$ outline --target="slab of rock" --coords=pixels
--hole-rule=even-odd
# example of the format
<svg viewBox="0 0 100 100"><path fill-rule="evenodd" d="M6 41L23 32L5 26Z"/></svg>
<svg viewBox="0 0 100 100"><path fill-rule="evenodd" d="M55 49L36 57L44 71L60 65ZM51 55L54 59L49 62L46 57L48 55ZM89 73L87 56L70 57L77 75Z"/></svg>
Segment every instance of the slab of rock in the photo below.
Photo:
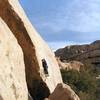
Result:
<svg viewBox="0 0 100 100"><path fill-rule="evenodd" d="M56 87L58 83L63 83L62 80L58 64L55 58L55 57L54 53L53 53L45 42L36 31L31 24L28 19L18 1L19 0L0 0L0 16L2 19L3 20L0 19L0 24L1 22L0 29L0 55L0 64L1 62L0 71L0 99L7 100L28 100L28 95L27 88L28 87L30 94L31 99L30 97L29 99L40 100L41 100L49 96L49 94L53 92L54 93L50 96L51 100L53 99L52 95L56 93L55 91L58 90L59 84L57 88ZM48 67L47 66L48 75L44 73L44 68L42 64L42 59L45 59ZM60 94L58 91L58 95L61 96L62 90ZM67 98L67 96L65 96L66 99L69 98L69 94ZM25 78L25 72L26 74L26 81ZM22 52L23 50L23 54ZM25 66L25 70L24 68ZM27 82L27 86L26 85Z"/></svg>
<svg viewBox="0 0 100 100"><path fill-rule="evenodd" d="M75 70L80 71L83 67L84 69L84 64L78 61L68 61L70 62L64 61L63 62L58 58L56 58L59 66L61 70L62 69L71 70Z"/></svg>
<svg viewBox="0 0 100 100"><path fill-rule="evenodd" d="M40 74L40 76L47 85L49 87L50 91L50 92L54 92L53 91L58 83L62 83L62 80L60 72L59 67L55 58L55 57L54 53L53 53L45 42L36 31L31 24L28 19L24 12L24 11L20 5L18 1L19 0L9 0L9 2L12 7L12 8L17 14L23 23L24 27L27 32L28 33L24 33L22 34L27 34L29 37L32 44L32 49L31 47L29 51L25 50L27 51L24 50L24 55L25 53L27 57L28 52L32 51L32 50L34 51L30 54L30 58L28 58L27 61L30 59L30 63L32 63L32 65L28 66L27 70L30 68L28 67L32 67L30 69L34 68L35 72L34 70L32 73L34 72L35 74L36 72L35 68L36 70L37 68L37 70ZM45 59L47 63L48 67L49 77L45 77L44 70L42 65L42 61L40 60ZM22 49L27 48L29 47L22 47ZM24 38L23 41L25 40ZM23 45L22 43L21 45ZM55 73L56 71L56 75Z"/></svg>
<svg viewBox="0 0 100 100"><path fill-rule="evenodd" d="M24 63L22 50L19 45L16 39L13 34L8 27L0 17L0 100L28 100L28 95L26 82L25 75L25 68Z"/></svg>
<svg viewBox="0 0 100 100"><path fill-rule="evenodd" d="M20 5L18 0L0 0L0 16L8 27L9 27L9 29L15 37L18 42L18 43L22 49L23 53L23 54L20 58L24 56L24 57L23 61L25 65L26 79L27 85L29 90L33 92L30 92L34 94L34 88L38 88L42 85L40 83L47 85L45 87L49 89L48 91L53 92L55 88L58 83L62 83L62 80L60 72L59 67L55 58L55 56L53 52L52 52L48 46L36 31L31 24L28 19L24 12L24 11ZM43 66L42 65L42 59L45 59L47 63L48 69L48 75L45 75ZM12 49L16 47L16 45L13 41L14 46L9 49ZM41 85L38 87L36 86L36 82ZM6 34L8 37L8 32ZM7 45L7 42L4 43ZM20 61L20 59L16 58L17 59ZM9 41L10 41L9 37L8 40ZM19 74L20 76L20 72L19 70ZM24 72L24 71L25 70L21 71ZM24 75L23 72L22 74ZM16 67L15 65L14 67ZM56 71L56 75L55 73ZM15 54L16 56L16 53ZM16 76L17 78L17 75Z"/></svg>
<svg viewBox="0 0 100 100"><path fill-rule="evenodd" d="M79 98L75 93L68 85L62 84L58 84L54 91L49 97L50 100L81 100Z"/></svg>

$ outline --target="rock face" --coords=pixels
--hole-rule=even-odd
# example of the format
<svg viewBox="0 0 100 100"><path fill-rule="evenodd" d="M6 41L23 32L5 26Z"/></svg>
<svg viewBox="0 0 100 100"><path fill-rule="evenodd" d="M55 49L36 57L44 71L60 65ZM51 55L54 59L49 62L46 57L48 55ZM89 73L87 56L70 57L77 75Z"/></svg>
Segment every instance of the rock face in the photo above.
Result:
<svg viewBox="0 0 100 100"><path fill-rule="evenodd" d="M45 98L49 97L50 93L52 93L56 87L58 83L62 83L62 80L58 64L55 58L55 57L54 53L50 50L48 46L35 30L29 21L18 1L19 0L0 0L0 18L1 16L0 23L0 49L0 61L2 64L0 67L0 100L29 100L33 98L35 100L42 100ZM45 69L42 62L42 59L45 59L48 67L47 66L48 75L45 74ZM27 97L29 96L30 98ZM22 52L23 50L23 54ZM24 70L25 68L25 72ZM26 75L26 79L25 77ZM26 85L27 83L27 87ZM28 92L29 90L29 94Z"/></svg>
<svg viewBox="0 0 100 100"><path fill-rule="evenodd" d="M59 68L53 53L52 52L47 45L41 38L35 30L27 18L25 14L18 1L19 0L0 0L0 16L7 25L12 32L12 33L16 38L19 44L22 49L24 57L25 68L26 74L26 79L29 91L33 92L35 91L32 91L37 82L40 86L42 81L45 85L45 90L48 91L53 92L53 91L58 83L62 83L62 79L60 73ZM49 77L47 77L45 76L44 71L42 64L42 59L45 59L47 63L48 67ZM8 35L8 32L5 34ZM56 72L57 74L54 73ZM32 93L31 95L33 95ZM24 98L23 100L25 100Z"/></svg>
<svg viewBox="0 0 100 100"><path fill-rule="evenodd" d="M67 85L63 84L58 84L54 91L49 97L50 100L80 100L76 94L75 95L75 91L74 93L71 88Z"/></svg>
<svg viewBox="0 0 100 100"><path fill-rule="evenodd" d="M57 60L58 64L61 70L62 69L73 70L71 69L75 70L80 71L80 69L84 67L84 64L80 63L82 62L77 61L73 61L65 62L67 61L62 62L58 57Z"/></svg>
<svg viewBox="0 0 100 100"><path fill-rule="evenodd" d="M58 58L59 56L62 61L64 60L69 61L70 61L74 60L84 62L82 63L87 62L89 62L94 65L99 67L100 65L100 40L98 40L90 44L86 45L78 45L68 46L62 49L57 50L55 53L55 54Z"/></svg>
<svg viewBox="0 0 100 100"><path fill-rule="evenodd" d="M15 34L17 39L19 40L19 44L20 44L24 52L26 65L26 71L29 70L29 72L26 72L27 75L31 74L30 76L28 76L27 81L29 84L30 86L30 81L29 81L31 75L32 76L32 74L36 73L37 78L40 78L41 77L45 82L49 88L51 92L52 92L57 84L62 82L62 80L59 69L58 65L55 58L54 53L53 54L51 50L50 50L48 46L39 35L35 30L27 18L27 17L24 12L19 3L17 0L10 0L10 2L9 2L12 7L13 10L15 11L12 11L17 13L17 17L15 16L16 14L14 15L16 18L15 20L20 22L18 23L23 23L22 24L22 25L20 24L19 28L17 30L18 32L19 30L19 33L14 31ZM42 65L42 61L40 60L45 59L47 63L48 67L49 77L45 77L44 70ZM17 27L19 26L17 25L16 25L17 21L15 24L16 26ZM20 29L21 25L22 27L22 29ZM22 42L22 38L23 36L23 40ZM21 39L19 38L20 36L21 38ZM56 72L57 74L54 73ZM54 81L51 81L52 80Z"/></svg>
<svg viewBox="0 0 100 100"><path fill-rule="evenodd" d="M24 63L22 50L19 45L16 39L13 34L9 29L8 27L0 17L0 100L28 100L28 95L26 82L25 73L25 68Z"/></svg>

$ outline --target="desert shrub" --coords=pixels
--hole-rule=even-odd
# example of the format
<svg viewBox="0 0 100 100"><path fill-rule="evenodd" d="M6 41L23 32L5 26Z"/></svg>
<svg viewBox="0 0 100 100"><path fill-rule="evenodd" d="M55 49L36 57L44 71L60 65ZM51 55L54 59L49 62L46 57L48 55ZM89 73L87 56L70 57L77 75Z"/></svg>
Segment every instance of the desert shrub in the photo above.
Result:
<svg viewBox="0 0 100 100"><path fill-rule="evenodd" d="M77 82L79 78L79 72L74 70L69 70L69 71L62 69L61 70L62 76L64 83L72 83L72 84Z"/></svg>
<svg viewBox="0 0 100 100"><path fill-rule="evenodd" d="M97 83L97 81L95 77L94 75L93 77L93 73L94 69L91 67L88 71L88 68L83 70L80 72L79 72L75 70L69 70L69 71L61 69L61 72L64 83L65 83L71 86L74 91L78 94L81 99L82 100L97 100L96 97L96 91L99 95L99 91L98 93L99 89L97 92L97 86L98 88ZM99 96L98 94L97 96Z"/></svg>
<svg viewBox="0 0 100 100"><path fill-rule="evenodd" d="M95 94L97 99L98 100L100 100L100 79L95 82L97 82L97 86Z"/></svg>

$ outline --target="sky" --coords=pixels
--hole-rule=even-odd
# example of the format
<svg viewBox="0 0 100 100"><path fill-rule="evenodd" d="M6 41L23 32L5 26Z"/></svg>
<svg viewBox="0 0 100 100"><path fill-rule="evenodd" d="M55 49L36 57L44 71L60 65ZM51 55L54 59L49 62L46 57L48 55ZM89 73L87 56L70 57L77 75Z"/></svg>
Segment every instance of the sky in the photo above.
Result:
<svg viewBox="0 0 100 100"><path fill-rule="evenodd" d="M90 43L96 40L100 40L100 0L20 0L20 2L26 13L31 22L38 32L49 45L53 50L63 47L67 45L77 44L81 44Z"/></svg>

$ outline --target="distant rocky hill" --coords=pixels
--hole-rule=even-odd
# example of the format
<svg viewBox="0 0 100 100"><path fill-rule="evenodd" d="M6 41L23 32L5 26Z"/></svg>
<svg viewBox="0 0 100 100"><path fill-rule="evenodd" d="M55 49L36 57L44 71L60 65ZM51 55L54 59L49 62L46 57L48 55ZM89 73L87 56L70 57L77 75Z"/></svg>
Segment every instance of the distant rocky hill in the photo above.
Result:
<svg viewBox="0 0 100 100"><path fill-rule="evenodd" d="M56 57L59 57L61 61L70 61L74 60L83 62L84 63L88 62L98 67L100 67L100 40L98 40L90 44L78 45L67 46L64 48L58 49L55 53Z"/></svg>
<svg viewBox="0 0 100 100"><path fill-rule="evenodd" d="M80 100L91 100L92 97L92 100L100 100L100 40L98 40L90 44L78 45L67 46L64 48L58 49L55 53L60 69L61 67L62 78L63 76L63 81L72 87L75 92L76 90L76 92L80 98ZM90 84L93 83L92 85ZM94 87L96 88L93 88Z"/></svg>

